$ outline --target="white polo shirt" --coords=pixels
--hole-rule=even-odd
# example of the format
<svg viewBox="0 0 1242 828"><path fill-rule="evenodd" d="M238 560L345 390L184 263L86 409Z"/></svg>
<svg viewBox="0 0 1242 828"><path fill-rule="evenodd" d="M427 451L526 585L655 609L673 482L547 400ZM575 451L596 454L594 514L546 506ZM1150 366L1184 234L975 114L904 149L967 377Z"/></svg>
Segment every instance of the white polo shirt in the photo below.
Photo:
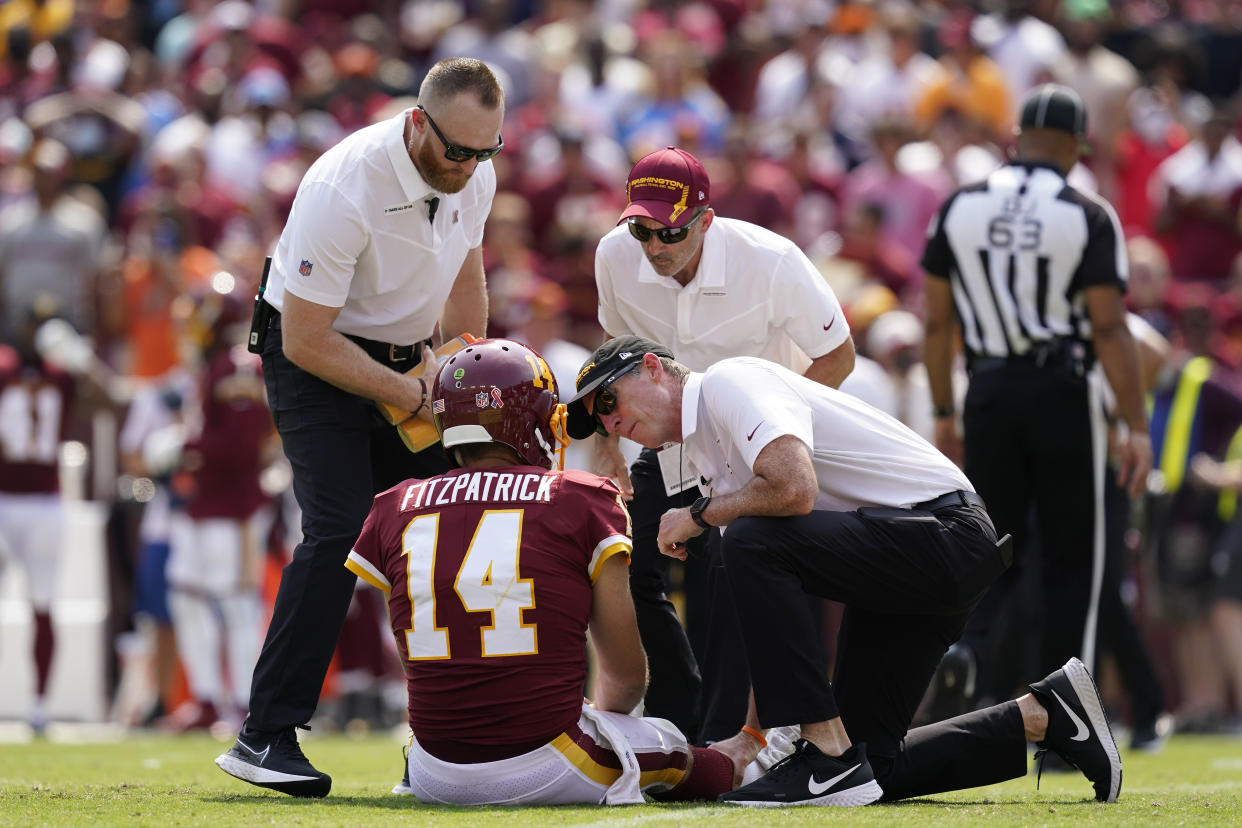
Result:
<svg viewBox="0 0 1242 828"><path fill-rule="evenodd" d="M656 273L624 223L607 234L596 247L595 270L599 299L598 322L611 337L634 333L668 346L678 361L698 372L720 360L737 356L759 356L802 373L812 360L832 351L849 337L849 328L838 299L811 262L793 242L762 227L739 220L716 217L704 236L702 256L695 276L686 286Z"/></svg>
<svg viewBox="0 0 1242 828"><path fill-rule="evenodd" d="M479 164L463 191L456 194L437 193L423 180L407 153L403 131L411 110L355 132L322 155L305 174L274 254L265 299L281 310L285 292L322 305L342 308L332 328L342 333L400 345L413 344L431 335L468 251L480 245L496 187L496 177L491 160ZM434 195L440 199L433 223L429 221L426 201Z"/></svg>
<svg viewBox="0 0 1242 828"><path fill-rule="evenodd" d="M706 495L736 492L753 478L753 463L763 448L778 437L791 433L810 448L820 491L815 510L848 511L867 506L906 508L956 490L975 491L962 471L928 442L894 418L848 394L820 384L772 363L753 358L734 358L721 361L704 373L688 376L682 395L682 433L685 458L707 482L699 487Z"/></svg>

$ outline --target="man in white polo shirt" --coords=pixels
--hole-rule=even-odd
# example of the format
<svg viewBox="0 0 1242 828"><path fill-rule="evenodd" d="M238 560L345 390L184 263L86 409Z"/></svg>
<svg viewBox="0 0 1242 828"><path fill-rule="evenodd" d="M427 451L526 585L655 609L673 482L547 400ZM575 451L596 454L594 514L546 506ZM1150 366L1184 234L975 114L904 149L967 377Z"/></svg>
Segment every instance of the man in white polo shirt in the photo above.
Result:
<svg viewBox="0 0 1242 828"><path fill-rule="evenodd" d="M284 571L264 646L254 672L248 718L232 749L215 760L223 770L247 782L297 796L326 796L332 779L312 766L299 748L295 729L311 719L352 594L356 578L342 567L376 494L409 477L425 478L448 469L439 445L414 456L404 447L396 430L382 419L374 402L387 403L431 421L427 395L438 369L428 344L437 327L444 342L464 332L485 336L488 309L480 242L497 183L490 159L502 148L503 92L492 73L481 60L450 58L433 65L420 86L418 106L347 137L317 160L302 181L273 259L263 300L274 309L263 348L263 371L273 417L294 473L294 491L302 512L303 539ZM409 375L422 360L426 368Z"/></svg>
<svg viewBox="0 0 1242 828"><path fill-rule="evenodd" d="M839 301L808 258L790 240L751 223L716 216L710 206L710 182L702 164L690 153L671 146L643 157L634 165L627 183L628 204L617 227L600 241L595 261L600 323L609 337L633 334L665 343L680 362L700 371L729 356L762 356L835 388L854 368L854 346ZM634 540L630 582L652 677L645 701L645 714L670 719L698 745L736 735L749 693L738 655L741 645L731 607L711 597L724 587L718 564L716 532L692 542L686 573L690 629L701 630L702 659L697 661L666 591L668 560L659 555L654 541L659 520L666 510L688 504L700 495L695 481L680 481L677 451L643 451L630 471L614 437L604 436L597 441L594 472L614 478L624 493L631 494Z"/></svg>
<svg viewBox="0 0 1242 828"><path fill-rule="evenodd" d="M743 633L755 708L750 726L800 726L801 736L789 758L752 783L719 798L744 805L862 805L999 782L1025 774L1027 740L1037 742L1083 770L1101 801L1115 801L1121 785L1121 762L1093 681L1082 662L1072 659L1017 700L909 731L910 722L944 651L960 634L971 608L1009 563L1007 539L1000 543L981 499L959 469L932 445L886 413L763 359L725 359L703 373L692 373L657 343L627 336L597 348L569 406L570 427L595 424L647 446L680 443L706 494L689 507L670 510L661 520L658 542L664 555L685 557L685 542L712 527L722 527L722 558ZM846 606L832 686L803 593L839 600Z"/></svg>

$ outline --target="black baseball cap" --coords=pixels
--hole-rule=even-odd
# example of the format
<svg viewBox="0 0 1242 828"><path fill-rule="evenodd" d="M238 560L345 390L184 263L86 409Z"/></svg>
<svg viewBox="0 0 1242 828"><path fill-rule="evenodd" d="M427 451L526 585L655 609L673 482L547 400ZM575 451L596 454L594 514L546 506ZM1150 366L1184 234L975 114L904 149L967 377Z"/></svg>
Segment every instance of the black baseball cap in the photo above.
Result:
<svg viewBox="0 0 1242 828"><path fill-rule="evenodd" d="M569 436L574 439L584 439L597 431L597 420L587 411L583 399L606 381L614 377L641 360L648 353L672 359L673 353L664 346L651 340L633 335L625 335L610 340L599 346L579 371L576 382L576 393L567 403L568 416L567 429Z"/></svg>
<svg viewBox="0 0 1242 828"><path fill-rule="evenodd" d="M1080 139L1085 139L1087 134L1087 118L1084 104L1078 93L1068 87L1057 84L1044 84L1033 89L1024 97L1020 113L1020 127L1056 130L1068 133Z"/></svg>

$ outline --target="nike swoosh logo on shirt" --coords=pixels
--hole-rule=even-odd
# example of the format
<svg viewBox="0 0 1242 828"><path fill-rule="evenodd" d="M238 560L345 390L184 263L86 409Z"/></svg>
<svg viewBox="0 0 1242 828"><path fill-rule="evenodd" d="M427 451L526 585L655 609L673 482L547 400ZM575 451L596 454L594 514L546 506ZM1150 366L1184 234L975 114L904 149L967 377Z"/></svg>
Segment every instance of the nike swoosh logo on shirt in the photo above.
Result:
<svg viewBox="0 0 1242 828"><path fill-rule="evenodd" d="M752 441L751 440L758 429L765 421L761 421L752 431L747 437L747 441Z"/></svg>
<svg viewBox="0 0 1242 828"><path fill-rule="evenodd" d="M239 739L238 739L236 743L257 758L257 764L262 765L266 758L270 750L270 744L266 746L261 752L254 749Z"/></svg>
<svg viewBox="0 0 1242 828"><path fill-rule="evenodd" d="M822 794L861 766L860 762L845 771L821 783L815 781L813 774L808 780L807 787L812 796L817 796Z"/></svg>
<svg viewBox="0 0 1242 828"><path fill-rule="evenodd" d="M824 331L828 331L835 323L835 315L832 320L828 324L823 326Z"/></svg>
<svg viewBox="0 0 1242 828"><path fill-rule="evenodd" d="M1083 721L1068 705L1055 690L1049 690L1052 694L1061 705L1074 723L1077 729L1077 733L1070 738L1074 741L1081 741L1085 740L1090 736L1089 731L1086 725Z"/></svg>

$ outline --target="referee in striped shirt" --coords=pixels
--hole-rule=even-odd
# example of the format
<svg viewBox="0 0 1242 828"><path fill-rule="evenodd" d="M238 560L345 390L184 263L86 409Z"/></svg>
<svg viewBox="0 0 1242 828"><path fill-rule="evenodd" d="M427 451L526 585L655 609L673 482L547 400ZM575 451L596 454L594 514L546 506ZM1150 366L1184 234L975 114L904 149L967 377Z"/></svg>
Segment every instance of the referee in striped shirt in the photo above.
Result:
<svg viewBox="0 0 1242 828"><path fill-rule="evenodd" d="M1050 672L1074 655L1094 669L1096 618L1104 561L1103 484L1108 446L1101 367L1117 397L1118 441L1116 447L1119 482L1134 497L1143 490L1152 461L1136 347L1127 329L1122 296L1129 278L1123 235L1115 212L1105 200L1067 185L1066 174L1079 159L1087 129L1085 107L1076 92L1050 83L1033 89L1023 100L1014 161L950 195L931 224L924 256L926 317L925 356L936 418L937 447L959 462L985 502L999 532L1015 535L1015 559L1039 567L1043 594L1043 641L1035 676ZM996 585L972 615L963 641L945 661L968 675L992 662L973 650L1010 603ZM970 378L959 437L949 376L956 333L960 327ZM1041 554L1037 563L1021 557L1033 507Z"/></svg>

